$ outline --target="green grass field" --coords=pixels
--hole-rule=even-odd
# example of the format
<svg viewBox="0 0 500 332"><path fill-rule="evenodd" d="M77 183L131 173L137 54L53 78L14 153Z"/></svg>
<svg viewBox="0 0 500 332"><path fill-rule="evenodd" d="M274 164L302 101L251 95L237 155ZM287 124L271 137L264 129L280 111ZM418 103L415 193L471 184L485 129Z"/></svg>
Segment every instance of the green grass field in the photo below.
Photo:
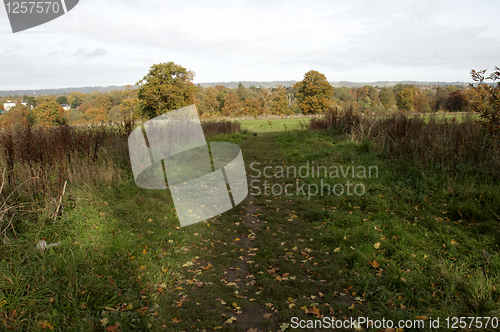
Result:
<svg viewBox="0 0 500 332"><path fill-rule="evenodd" d="M32 222L26 218L9 245L2 245L0 254L0 330L25 331L274 331L308 330L295 328L300 320L305 324L331 317L346 320L368 317L374 321L388 320L425 325L395 330L364 328L368 331L418 331L459 330L457 323L447 317L469 317L465 331L495 331L495 321L480 317L500 317L500 182L474 169L458 169L452 174L431 167L423 169L410 160L392 160L382 153L376 153L369 142L353 142L343 133L296 130L300 119L243 121L243 127L256 134L219 135L208 139L236 143L241 147L249 179L250 196L237 207L209 220L180 228L169 191L146 190L136 187L130 173L119 181L69 188L64 200L65 212L61 219ZM34 247L40 239L63 244L42 253ZM313 162L315 166L326 166L329 172L314 175L310 173ZM377 173L363 177L360 170L376 167ZM309 176L292 173L309 164ZM440 328L429 327L440 317ZM310 331L328 331L332 329L315 327Z"/></svg>
<svg viewBox="0 0 500 332"><path fill-rule="evenodd" d="M244 120L240 120L242 129L246 129L251 132L261 133L272 132L278 132L300 128L300 123L306 123L310 120L304 117L304 118L278 119L260 119Z"/></svg>
<svg viewBox="0 0 500 332"><path fill-rule="evenodd" d="M251 132L260 133L279 132L301 128L300 123L307 123L311 120L305 117L303 118L279 119L262 119L240 120L242 127L242 129L246 129ZM421 115L427 118L434 116L438 119L445 118L451 120L455 118L458 123L468 114L462 113L438 113L436 114L431 114ZM479 118L479 116L476 112L471 115L476 118Z"/></svg>

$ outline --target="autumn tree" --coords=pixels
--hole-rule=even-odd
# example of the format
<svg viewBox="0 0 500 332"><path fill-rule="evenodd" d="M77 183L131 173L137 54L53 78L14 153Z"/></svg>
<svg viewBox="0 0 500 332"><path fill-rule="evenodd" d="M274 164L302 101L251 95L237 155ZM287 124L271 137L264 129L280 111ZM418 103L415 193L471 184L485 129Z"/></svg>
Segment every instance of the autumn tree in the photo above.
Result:
<svg viewBox="0 0 500 332"><path fill-rule="evenodd" d="M65 110L59 104L54 101L47 101L42 103L38 106L33 109L33 113L36 119L36 123L40 125L48 127L67 124L68 120L68 117Z"/></svg>
<svg viewBox="0 0 500 332"><path fill-rule="evenodd" d="M18 126L26 126L34 124L34 118L29 109L22 104L18 104L13 107L7 112L3 115L1 119L1 123L2 127L7 128L12 128Z"/></svg>
<svg viewBox="0 0 500 332"><path fill-rule="evenodd" d="M196 92L196 87L192 82L194 77L194 73L179 65L172 62L153 65L146 76L136 84L139 85L138 92L138 97L142 102L143 115L147 118L151 118L182 107L190 105L194 103L194 96Z"/></svg>
<svg viewBox="0 0 500 332"><path fill-rule="evenodd" d="M103 108L105 111L109 111L111 108L113 104L111 99L110 97L106 95L100 94L94 101L94 106L97 108Z"/></svg>
<svg viewBox="0 0 500 332"><path fill-rule="evenodd" d="M230 116L234 114L232 113L237 113L237 111L241 111L242 105L239 98L238 94L233 92L229 92L226 96L225 100L224 101L224 105L222 109L222 115L226 116Z"/></svg>
<svg viewBox="0 0 500 332"><path fill-rule="evenodd" d="M282 86L278 86L274 91L275 97L270 106L271 108L271 112L272 114L281 115L286 115L294 113L290 110L289 103L287 92L287 89Z"/></svg>
<svg viewBox="0 0 500 332"><path fill-rule="evenodd" d="M79 107L79 111L82 113L84 113L89 109L93 107L93 105L89 103L85 102L83 102Z"/></svg>
<svg viewBox="0 0 500 332"><path fill-rule="evenodd" d="M133 112L135 108L139 102L139 98L127 98L129 99L124 99L120 105L119 104L120 113L121 117L125 117L127 116L131 118L133 116Z"/></svg>
<svg viewBox="0 0 500 332"><path fill-rule="evenodd" d="M256 97L248 97L247 99L246 97L244 104L243 113L246 115L255 117L263 112L262 108L258 98Z"/></svg>
<svg viewBox="0 0 500 332"><path fill-rule="evenodd" d="M404 112L412 110L413 108L415 94L415 90L411 88L403 88L396 96L396 100L398 108Z"/></svg>
<svg viewBox="0 0 500 332"><path fill-rule="evenodd" d="M422 92L418 92L414 97L414 108L416 112L423 113L430 111L429 100L428 96Z"/></svg>
<svg viewBox="0 0 500 332"><path fill-rule="evenodd" d="M242 102L246 99L247 95L247 90L240 82L237 89L237 93L239 97Z"/></svg>
<svg viewBox="0 0 500 332"><path fill-rule="evenodd" d="M218 100L217 101L217 96L219 92L216 88L212 87L209 87L204 90L203 98L200 104L199 109L200 113L205 116L211 116L215 115L220 112L220 104Z"/></svg>
<svg viewBox="0 0 500 332"><path fill-rule="evenodd" d="M263 104L263 109L264 115L268 115L270 112L270 106L273 101L276 97L276 93L271 89L265 87L261 87L258 91L258 94Z"/></svg>
<svg viewBox="0 0 500 332"><path fill-rule="evenodd" d="M458 89L450 93L446 100L445 106L448 111L453 112L461 111L464 105L464 100L462 94L462 90Z"/></svg>
<svg viewBox="0 0 500 332"><path fill-rule="evenodd" d="M446 101L451 91L441 87L437 87L432 97L431 103L431 107L434 112L441 111L445 109Z"/></svg>
<svg viewBox="0 0 500 332"><path fill-rule="evenodd" d="M83 102L84 97L85 99L85 94L81 93L83 92L76 91L72 91L67 98L68 103L71 107L73 109L77 109Z"/></svg>
<svg viewBox="0 0 500 332"><path fill-rule="evenodd" d="M494 71L490 76L485 77L486 70L482 70L478 71L472 70L471 75L474 81L479 83L475 86L471 85L471 90L475 90L475 94L476 98L473 102L472 106L473 110L480 113L480 118L479 123L483 126L488 129L489 132L498 137L500 137L500 86L496 81L500 79L500 68L496 66ZM490 79L491 83L485 81Z"/></svg>
<svg viewBox="0 0 500 332"><path fill-rule="evenodd" d="M87 109L85 113L88 120L93 123L103 122L106 121L106 110L102 107L93 107L88 109Z"/></svg>
<svg viewBox="0 0 500 332"><path fill-rule="evenodd" d="M297 96L296 96L299 106L303 113L321 113L334 105L333 101L331 99L333 92L333 88L326 79L325 75L313 70L311 70L304 75L304 79L294 85L297 91Z"/></svg>

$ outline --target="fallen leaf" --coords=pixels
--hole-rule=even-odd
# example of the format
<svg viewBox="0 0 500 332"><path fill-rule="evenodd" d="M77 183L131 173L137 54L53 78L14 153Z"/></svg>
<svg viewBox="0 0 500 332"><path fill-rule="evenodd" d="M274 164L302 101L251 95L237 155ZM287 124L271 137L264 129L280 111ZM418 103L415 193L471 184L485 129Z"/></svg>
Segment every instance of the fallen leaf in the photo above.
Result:
<svg viewBox="0 0 500 332"><path fill-rule="evenodd" d="M288 323L284 323L280 325L280 329L281 331L285 331L289 326L289 325Z"/></svg>
<svg viewBox="0 0 500 332"><path fill-rule="evenodd" d="M106 328L106 331L111 332L118 332L122 331L120 329L120 324L121 323L117 322L112 326L110 326Z"/></svg>
<svg viewBox="0 0 500 332"><path fill-rule="evenodd" d="M227 319L225 323L227 324L231 324L238 319L234 318L236 317L232 317L228 319L228 321Z"/></svg>
<svg viewBox="0 0 500 332"><path fill-rule="evenodd" d="M262 316L266 319L270 318L273 314L265 314Z"/></svg>
<svg viewBox="0 0 500 332"><path fill-rule="evenodd" d="M334 249L333 252L336 253L340 251L340 247L338 247Z"/></svg>
<svg viewBox="0 0 500 332"><path fill-rule="evenodd" d="M373 245L375 249L378 249L380 246L380 242L378 242Z"/></svg>

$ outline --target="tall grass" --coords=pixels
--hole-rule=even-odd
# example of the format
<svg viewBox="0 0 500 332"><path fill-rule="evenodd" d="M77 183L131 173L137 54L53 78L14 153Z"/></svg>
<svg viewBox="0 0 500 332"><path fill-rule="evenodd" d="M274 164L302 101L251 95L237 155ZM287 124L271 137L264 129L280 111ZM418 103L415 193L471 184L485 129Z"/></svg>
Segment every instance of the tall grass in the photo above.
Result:
<svg viewBox="0 0 500 332"><path fill-rule="evenodd" d="M237 121L222 120L220 121L208 121L202 122L202 127L205 135L209 136L217 134L233 134L241 132L241 123Z"/></svg>
<svg viewBox="0 0 500 332"><path fill-rule="evenodd" d="M67 189L77 186L89 186L121 180L131 174L128 146L128 136L136 125L132 120L111 125L96 125L83 127L61 126L51 128L26 126L16 126L0 131L0 170L5 170L5 176L0 193L0 200L6 207L15 206L21 203L31 205L30 212L35 212L38 217L43 216L55 219L62 210L62 197ZM203 132L208 136L218 134L231 134L242 131L240 123L235 121L211 121L202 123ZM9 208L5 214L0 213L0 230L4 230L4 238L8 228L15 232L12 225L13 209Z"/></svg>
<svg viewBox="0 0 500 332"><path fill-rule="evenodd" d="M337 130L341 131L345 133L350 133L353 127L360 124L362 117L358 114L354 112L352 106L344 112L339 112L335 109L331 109L323 114L321 117L311 118L310 122L306 123L302 123L302 127L306 129L313 130Z"/></svg>
<svg viewBox="0 0 500 332"><path fill-rule="evenodd" d="M422 167L436 167L454 172L459 168L471 170L481 169L481 173L491 175L495 178L500 179L500 141L487 132L471 115L463 117L460 122L455 119L439 118L435 116L425 117L418 116L394 115L386 117L377 117L363 116L353 113L352 110L342 113L332 111L325 113L323 117L316 119L312 119L307 128L311 130L323 129L334 130L349 134L352 140L369 142L377 152L387 155L389 158L410 160Z"/></svg>

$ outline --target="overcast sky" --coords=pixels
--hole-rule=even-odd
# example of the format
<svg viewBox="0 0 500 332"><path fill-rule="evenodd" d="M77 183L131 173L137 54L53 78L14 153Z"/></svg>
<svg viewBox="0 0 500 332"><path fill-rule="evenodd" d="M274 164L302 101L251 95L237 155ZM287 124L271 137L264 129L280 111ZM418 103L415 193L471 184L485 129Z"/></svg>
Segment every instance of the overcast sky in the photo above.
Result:
<svg viewBox="0 0 500 332"><path fill-rule="evenodd" d="M79 4L64 16L40 26L15 34L11 31L5 7L0 8L0 90L75 87L85 86L134 84L147 74L149 67L157 63L172 61L196 72L195 82L301 80L306 72L313 69L324 73L330 81L349 81L362 82L412 80L421 81L471 81L469 73L473 69L493 69L495 65L500 66L500 1L422 0L341 0L296 1L290 0L214 1L114 0L80 0Z"/></svg>

